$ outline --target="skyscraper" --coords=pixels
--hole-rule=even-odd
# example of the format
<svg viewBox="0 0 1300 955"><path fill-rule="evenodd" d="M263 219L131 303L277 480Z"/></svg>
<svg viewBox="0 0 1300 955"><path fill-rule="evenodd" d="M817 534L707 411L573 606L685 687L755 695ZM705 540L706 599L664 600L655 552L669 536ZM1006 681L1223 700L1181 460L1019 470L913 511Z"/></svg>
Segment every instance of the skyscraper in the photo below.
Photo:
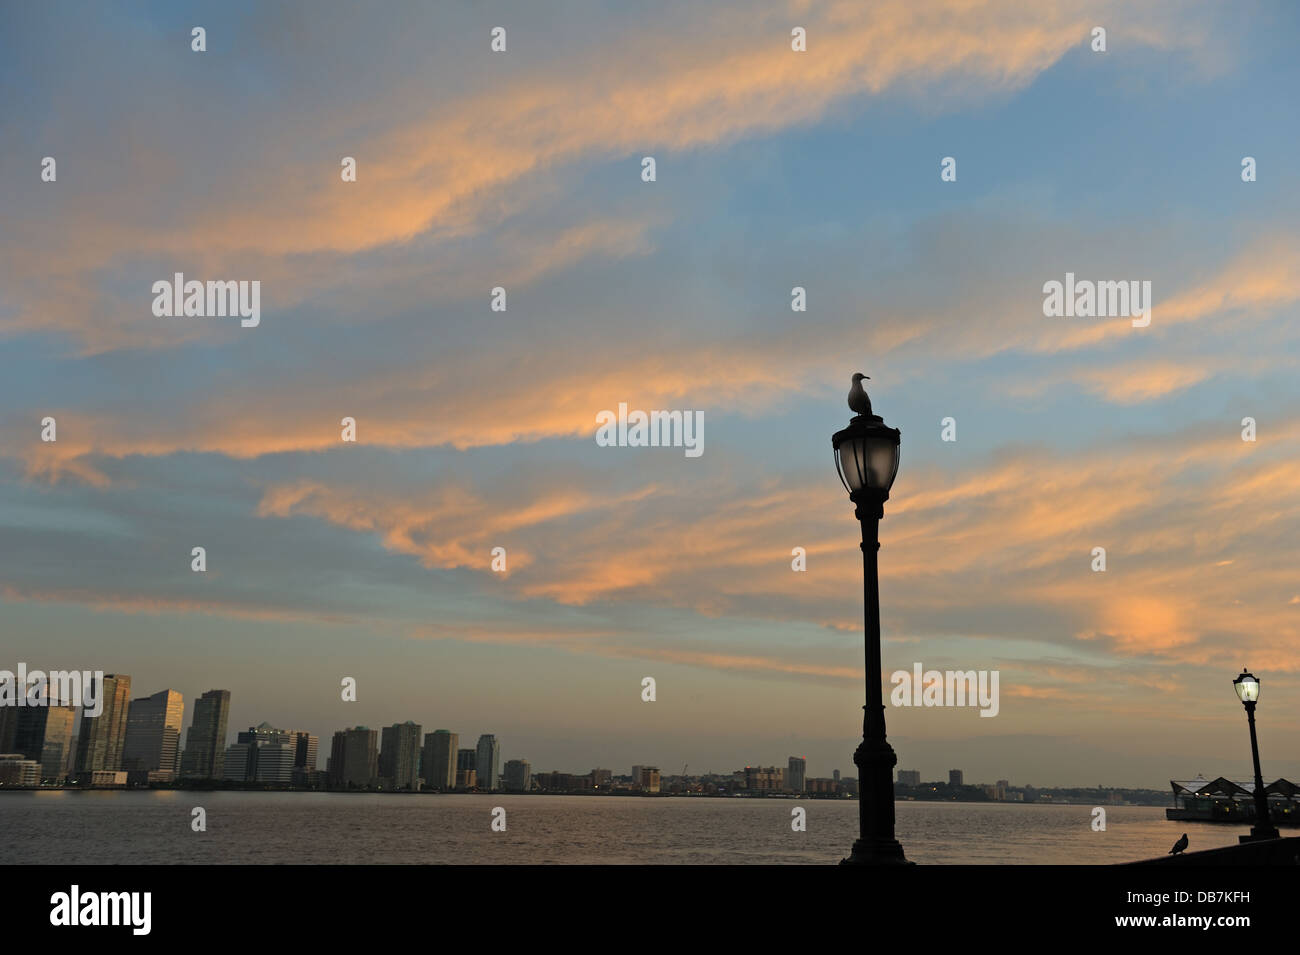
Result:
<svg viewBox="0 0 1300 955"><path fill-rule="evenodd" d="M332 741L329 768L331 785L336 789L365 788L374 785L378 777L377 731L361 726L335 732Z"/></svg>
<svg viewBox="0 0 1300 955"><path fill-rule="evenodd" d="M958 769L951 769L949 772L949 786L963 786L963 772Z"/></svg>
<svg viewBox="0 0 1300 955"><path fill-rule="evenodd" d="M222 778L224 771L224 758L231 693L227 690L209 690L203 694L195 704L193 718L186 740L186 745L181 762L181 775L197 778Z"/></svg>
<svg viewBox="0 0 1300 955"><path fill-rule="evenodd" d="M379 776L388 781L387 785L395 789L408 789L414 791L419 790L419 766L421 726L411 721L383 728L382 745L379 757Z"/></svg>
<svg viewBox="0 0 1300 955"><path fill-rule="evenodd" d="M456 787L458 735L441 728L425 735L421 763L421 774L425 781L426 788L448 791Z"/></svg>
<svg viewBox="0 0 1300 955"><path fill-rule="evenodd" d="M467 748L462 748L457 750L457 772L455 789L467 789L474 788L477 784L476 761L476 750Z"/></svg>
<svg viewBox="0 0 1300 955"><path fill-rule="evenodd" d="M0 753L9 753L13 751L16 731L16 726L19 708L12 706L0 706Z"/></svg>
<svg viewBox="0 0 1300 955"><path fill-rule="evenodd" d="M136 772L165 774L162 778L173 778L179 769L180 743L184 707L183 696L177 691L167 689L147 697L131 700L127 722L122 769Z"/></svg>
<svg viewBox="0 0 1300 955"><path fill-rule="evenodd" d="M288 731L295 744L294 768L314 771L317 767L318 755L318 737L305 731Z"/></svg>
<svg viewBox="0 0 1300 955"><path fill-rule="evenodd" d="M88 716L84 710L78 735L77 776L87 783L95 771L120 771L122 767L130 699L131 679L129 675L105 674L101 688L103 707L99 717Z"/></svg>
<svg viewBox="0 0 1300 955"><path fill-rule="evenodd" d="M500 780L499 774L500 766L500 748L498 742L493 734L482 734L478 740L474 765L477 775L478 787L482 790L492 791L499 788Z"/></svg>
<svg viewBox="0 0 1300 955"><path fill-rule="evenodd" d="M505 790L517 792L528 792L531 787L531 767L529 762L523 759L507 760L504 766L503 782Z"/></svg>
<svg viewBox="0 0 1300 955"><path fill-rule="evenodd" d="M23 754L26 758L40 763L40 780L57 783L64 779L72 740L72 730L76 707L41 707L25 707L17 710L14 738L9 749L3 750Z"/></svg>
<svg viewBox="0 0 1300 955"><path fill-rule="evenodd" d="M916 770L899 770L897 780L899 785L915 787L920 785L920 772Z"/></svg>
<svg viewBox="0 0 1300 955"><path fill-rule="evenodd" d="M804 792L806 776L806 759L802 757L792 757L788 757L788 768L786 776L786 788L797 794Z"/></svg>

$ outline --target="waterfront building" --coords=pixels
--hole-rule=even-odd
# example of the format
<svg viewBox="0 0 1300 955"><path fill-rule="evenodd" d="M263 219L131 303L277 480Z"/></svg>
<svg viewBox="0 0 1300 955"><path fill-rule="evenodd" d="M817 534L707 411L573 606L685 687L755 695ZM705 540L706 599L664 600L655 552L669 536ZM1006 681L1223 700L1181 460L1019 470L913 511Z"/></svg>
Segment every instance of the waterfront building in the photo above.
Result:
<svg viewBox="0 0 1300 955"><path fill-rule="evenodd" d="M231 696L230 691L215 689L207 691L196 701L191 725L187 734L185 748L181 758L181 773L183 777L215 779L224 777L224 756Z"/></svg>

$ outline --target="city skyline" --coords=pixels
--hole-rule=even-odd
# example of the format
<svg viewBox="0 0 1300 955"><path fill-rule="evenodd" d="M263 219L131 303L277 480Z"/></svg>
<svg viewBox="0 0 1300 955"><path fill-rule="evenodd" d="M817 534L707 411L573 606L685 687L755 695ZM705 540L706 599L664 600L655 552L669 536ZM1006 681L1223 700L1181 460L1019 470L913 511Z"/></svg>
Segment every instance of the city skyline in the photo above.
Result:
<svg viewBox="0 0 1300 955"><path fill-rule="evenodd" d="M297 752L279 775L265 778L249 764L247 782L290 782L289 769L295 766L316 770L323 776L327 775L329 759L321 766L317 740L344 737L356 731L363 731L370 737L375 766L363 778L369 779L371 783L354 782L361 786L373 784L374 780L385 777L394 778L392 769L405 759L405 775L398 773L396 778L426 780L424 788L442 788L425 776L428 766L437 764L433 740L445 737L444 749L450 752L451 777L446 789L463 789L467 787L455 783L456 753L468 754L471 762L476 762L485 740L490 740L498 767L498 779L506 779L505 767L512 763L521 763L530 776L556 774L583 775L582 767L597 767L618 763L608 760L579 759L570 765L544 764L522 753L518 754L502 748L496 734L482 734L474 747L457 749L458 732L440 728L423 732L421 724L408 720L370 725L361 722L324 733L310 735L310 757L307 748L307 731L282 729L265 719L245 730L227 728L214 757L210 752L208 765L215 768L204 771L187 762L185 752L191 752L191 761L208 751L205 734L219 721L223 726L228 722L231 704L236 697L231 691L223 689L209 689L198 696L200 707L191 714L189 723L182 726L177 722L177 715L184 710L184 695L169 688L145 696L129 700L127 712L115 712L113 707L107 706L102 717L83 717L80 707L38 706L0 708L0 754L4 753L5 734L12 734L15 741L21 740L25 724L7 722L21 713L40 714L42 731L45 725L44 720L54 714L66 712L71 741L77 748L62 763L70 769L70 777L103 769L112 758L104 755L95 760L93 746L79 744L82 734L79 728L87 726L84 720L89 720L94 732L91 737L98 745L112 747L112 742L105 742L112 733L112 726L117 725L117 771L127 772L132 769L157 768L153 766L132 765L131 725L136 722L140 728L147 723L158 733L170 733L147 741L138 738L136 745L137 757L150 749L156 757L155 762L174 766L177 780L194 780L203 779L237 781L243 776L228 776L229 768L224 765L231 751L240 747L248 737L264 734L287 734L302 738L288 747ZM964 783L964 769L916 770L916 764L901 761L894 776L899 785L919 785L925 783L940 783L946 773L949 785L990 786L989 780L995 780L998 787L1004 787L1009 781L1000 773L988 773L982 768L976 773L979 783ZM735 767L743 767L743 771L763 769L766 764L787 777L826 780L854 779L849 773L842 774L840 761L825 773L809 772L807 756L787 755L785 768L778 767L779 758L732 762ZM1119 784L1104 779L1091 781L1087 786L1077 782L1050 780L1025 780L1014 785L1031 789L1076 788L1138 789L1163 791L1165 781L1148 781L1138 784ZM670 756L667 761L657 765L645 761L631 764L631 772L626 774L615 771L617 777L635 779L640 768L653 766L655 773L665 779L682 777L682 773L672 771L674 757ZM742 772L742 768L710 768L684 774L689 779L709 776L728 777ZM122 686L119 696L130 694L132 676L128 674L105 674L106 686ZM484 791L495 791L503 787L486 783L480 774L472 787ZM55 744L66 746L68 732L52 730ZM1246 773L1216 772L1209 775L1229 778L1246 778ZM397 731L409 728L414 731L413 741L399 739ZM386 763L384 754L387 749L384 741L390 741L395 745ZM178 745L181 739L195 739L195 744ZM147 712L135 712L134 704L142 704ZM1285 777L1285 772L1269 773L1273 779ZM343 751L326 748L327 757ZM403 784L396 783L387 788L401 789ZM852 759L845 759L842 764L852 767ZM25 748L15 743L14 752ZM42 765L43 774L49 775L46 765ZM36 724L29 722L27 732ZM684 770L689 764L688 760L682 764ZM296 780L293 785L306 785ZM237 720L232 726L242 725ZM190 764L191 770L182 769ZM164 759L163 753L171 753Z"/></svg>

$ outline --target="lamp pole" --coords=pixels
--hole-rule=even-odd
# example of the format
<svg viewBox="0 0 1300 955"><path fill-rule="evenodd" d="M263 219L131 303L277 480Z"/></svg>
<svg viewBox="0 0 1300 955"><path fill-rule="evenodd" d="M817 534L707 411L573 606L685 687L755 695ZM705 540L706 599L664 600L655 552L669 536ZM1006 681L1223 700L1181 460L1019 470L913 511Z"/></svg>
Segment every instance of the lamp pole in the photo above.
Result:
<svg viewBox="0 0 1300 955"><path fill-rule="evenodd" d="M1243 668L1242 674L1234 681L1234 687L1247 713L1250 732L1254 774L1254 790L1253 794L1256 813L1256 824L1251 830L1249 835L1240 837L1240 842L1259 841L1280 838L1280 834L1272 823L1260 765L1255 718L1255 710L1259 693L1259 681Z"/></svg>
<svg viewBox="0 0 1300 955"><path fill-rule="evenodd" d="M899 464L900 431L885 426L883 419L872 413L869 399L860 383L866 376L856 374L849 396L850 409L859 412L845 429L832 436L837 468L853 503L862 532L865 677L865 698L862 741L853 755L859 779L859 837L854 844L850 857L841 861L847 865L909 865L895 834L893 770L898 758L887 740L882 685L878 559L880 518Z"/></svg>

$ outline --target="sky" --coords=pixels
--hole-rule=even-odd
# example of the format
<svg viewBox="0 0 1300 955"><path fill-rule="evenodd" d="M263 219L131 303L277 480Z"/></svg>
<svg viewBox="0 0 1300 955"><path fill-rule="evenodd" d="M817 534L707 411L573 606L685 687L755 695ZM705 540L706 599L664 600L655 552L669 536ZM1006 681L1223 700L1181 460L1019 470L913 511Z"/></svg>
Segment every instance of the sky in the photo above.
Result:
<svg viewBox="0 0 1300 955"><path fill-rule="evenodd" d="M501 739L503 757L570 773L643 764L699 774L807 757L809 775L852 774L862 708L862 570L852 506L834 471L829 436L847 424L849 376L863 371L877 413L902 432L901 466L879 530L883 668L998 671L999 715L968 707L890 707L887 727L902 770L1020 784L1166 787L1171 778L1250 774L1248 732L1230 680L1246 666L1262 680L1258 730L1265 777L1300 776L1300 382L1297 8L1287 3L940 2L492 3L332 4L31 4L0 7L0 666L130 673L136 697L173 687L191 704L207 688L232 691L231 732L263 721L317 733L406 721ZM154 282L186 279L260 281L261 321L154 315ZM1045 316L1043 284L1070 274L1096 281L1150 281L1152 318ZM596 415L619 406L702 415L704 450L599 446Z"/></svg>

